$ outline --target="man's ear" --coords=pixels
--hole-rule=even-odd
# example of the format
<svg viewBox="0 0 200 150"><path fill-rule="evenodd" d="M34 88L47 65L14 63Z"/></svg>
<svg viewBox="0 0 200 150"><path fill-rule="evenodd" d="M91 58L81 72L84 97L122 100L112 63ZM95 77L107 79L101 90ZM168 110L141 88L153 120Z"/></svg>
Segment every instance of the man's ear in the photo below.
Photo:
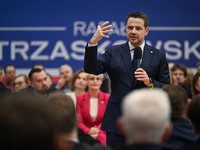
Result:
<svg viewBox="0 0 200 150"><path fill-rule="evenodd" d="M118 128L122 137L125 137L124 122L124 118L122 116L118 118L117 121Z"/></svg>
<svg viewBox="0 0 200 150"><path fill-rule="evenodd" d="M161 143L165 142L168 138L169 137L171 132L173 128L173 125L170 123L166 128L164 134L163 135L163 139L162 137Z"/></svg>
<svg viewBox="0 0 200 150"><path fill-rule="evenodd" d="M146 32L145 36L147 36L149 32L149 28L148 26L145 30Z"/></svg>

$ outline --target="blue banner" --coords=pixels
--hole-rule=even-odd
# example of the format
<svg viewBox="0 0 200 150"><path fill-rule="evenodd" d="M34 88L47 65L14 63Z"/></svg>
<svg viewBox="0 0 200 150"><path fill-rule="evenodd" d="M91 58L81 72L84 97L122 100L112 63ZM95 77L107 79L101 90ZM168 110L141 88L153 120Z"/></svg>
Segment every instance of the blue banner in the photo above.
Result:
<svg viewBox="0 0 200 150"><path fill-rule="evenodd" d="M16 68L23 70L24 69L31 68L35 64L43 64L45 68L54 70L59 68L60 65L64 64L68 64L72 67L74 71L83 67L83 63L85 46L95 32L98 25L105 21L109 21L113 26L113 32L109 34L110 38L109 39L103 38L98 44L99 54L103 54L107 47L113 45L123 43L127 41L125 27L127 14L134 11L142 11L149 16L149 23L150 31L145 40L151 45L161 50L166 52L168 62L181 63L193 69L195 68L196 62L200 60L200 21L199 17L200 11L200 1L196 0L189 1L185 0L167 0L155 1L157 0L145 1L140 1L128 0L124 1L110 0L100 0L90 1L92 0L76 1L69 0L67 1L62 0L55 1L51 0L37 1L39 0L29 1L20 0L16 1L8 1L0 1L0 66L4 67L6 64L14 64ZM53 74L59 74L57 72Z"/></svg>

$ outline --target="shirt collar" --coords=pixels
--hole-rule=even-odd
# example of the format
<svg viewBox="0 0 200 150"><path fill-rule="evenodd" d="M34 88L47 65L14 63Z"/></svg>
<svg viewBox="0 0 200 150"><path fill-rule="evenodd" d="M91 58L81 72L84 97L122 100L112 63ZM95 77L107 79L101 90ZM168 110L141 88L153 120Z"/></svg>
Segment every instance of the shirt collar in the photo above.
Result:
<svg viewBox="0 0 200 150"><path fill-rule="evenodd" d="M145 41L139 46L143 52L144 49L145 43ZM128 42L129 46L130 50L131 50L135 48L131 43L130 41Z"/></svg>

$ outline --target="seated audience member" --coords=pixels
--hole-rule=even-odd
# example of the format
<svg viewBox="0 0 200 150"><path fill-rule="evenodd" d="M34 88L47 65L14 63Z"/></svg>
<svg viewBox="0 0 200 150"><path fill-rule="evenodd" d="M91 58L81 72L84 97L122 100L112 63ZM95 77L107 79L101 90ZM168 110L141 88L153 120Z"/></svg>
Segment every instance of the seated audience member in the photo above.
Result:
<svg viewBox="0 0 200 150"><path fill-rule="evenodd" d="M185 82L185 85L191 88L192 80L194 75L191 69L190 68L186 68L187 74Z"/></svg>
<svg viewBox="0 0 200 150"><path fill-rule="evenodd" d="M170 106L169 99L167 93L159 89L155 89L151 90L147 89L141 89L139 90L135 90L127 95L124 99L122 103L122 116L118 120L118 125L121 132L125 136L127 147L124 149L129 150L160 150L161 148L160 146L162 142L166 140L170 133L172 126L170 122Z"/></svg>
<svg viewBox="0 0 200 150"><path fill-rule="evenodd" d="M70 85L71 92L67 93L67 95L69 95L72 99L75 105L76 108L76 98L77 96L85 93L86 92L87 84L86 78L86 74L83 70L79 70L75 72L71 81L71 87Z"/></svg>
<svg viewBox="0 0 200 150"><path fill-rule="evenodd" d="M52 77L48 72L47 74L47 81L50 87L51 85L52 87L53 83Z"/></svg>
<svg viewBox="0 0 200 150"><path fill-rule="evenodd" d="M191 100L192 96L191 88L185 85L186 77L187 77L187 73L185 65L175 64L174 65L171 70L172 71L172 75L176 78L177 84L183 88L184 88L185 92L186 91L188 98L190 98Z"/></svg>
<svg viewBox="0 0 200 150"><path fill-rule="evenodd" d="M77 125L78 121L76 112L74 104L71 98L67 95L63 93L56 93L51 96L47 98L47 102L51 104L57 109L57 113L60 113L60 116L62 116L63 121L60 127L60 135L58 135L59 145L63 145L60 147L65 147L66 142L67 143L71 143L72 149L75 150L91 150L95 149L104 150L109 150L109 148L107 148L99 143L99 142L93 139L93 138L86 134L80 139L79 136L77 128Z"/></svg>
<svg viewBox="0 0 200 150"><path fill-rule="evenodd" d="M200 71L200 62L199 60L196 64L197 72Z"/></svg>
<svg viewBox="0 0 200 150"><path fill-rule="evenodd" d="M1 100L5 97L9 97L11 94L11 90L4 86L4 84L2 82L3 77L2 73L2 69L0 65L0 100Z"/></svg>
<svg viewBox="0 0 200 150"><path fill-rule="evenodd" d="M191 88L192 86L192 92L193 98L196 96L200 95L200 71L198 71L194 76L193 78Z"/></svg>
<svg viewBox="0 0 200 150"><path fill-rule="evenodd" d="M196 135L197 139L194 143L190 144L187 145L181 148L177 149L178 150L199 150L200 148L200 118L199 120L200 116L200 96L196 96L191 102L188 107L187 111L187 115L189 118L193 126L194 131Z"/></svg>
<svg viewBox="0 0 200 150"><path fill-rule="evenodd" d="M46 96L50 95L54 92L61 92L60 90L55 88L56 87L50 86L49 85L47 81L47 73L45 72L46 71L38 68L34 68L36 69L32 69L29 74L30 84L31 85L26 88L20 91L19 91L17 95L22 96L25 94L28 94L30 96L47 97Z"/></svg>
<svg viewBox="0 0 200 150"><path fill-rule="evenodd" d="M29 80L27 76L25 75L21 75L23 74L19 75L16 77L15 78L13 82L13 86L14 92L19 92L20 90L25 88L29 86Z"/></svg>
<svg viewBox="0 0 200 150"><path fill-rule="evenodd" d="M195 135L193 131L192 126L186 115L186 111L188 104L189 100L185 91L182 87L174 85L167 85L163 87L163 90L167 92L169 96L172 110L171 116L171 120L173 127L173 129L168 139L163 143L162 147L167 150L167 149L171 149L181 147L190 143L193 143L196 139Z"/></svg>
<svg viewBox="0 0 200 150"><path fill-rule="evenodd" d="M60 65L59 71L60 79L59 79L57 84L56 87L58 89L60 89L65 93L71 92L70 88L71 80L73 76L73 71L71 67L72 66L70 66L66 64L61 66Z"/></svg>
<svg viewBox="0 0 200 150"><path fill-rule="evenodd" d="M89 74L88 73L86 77L88 86L88 92L82 95L78 95L77 98L77 111L79 116L79 120L78 127L84 131L84 133L88 134L89 135L95 139L99 141L104 145L106 145L106 132L102 130L100 130L102 121L107 104L110 94L106 93L103 93L100 89L101 83L102 85L103 76L102 74L97 76L95 75Z"/></svg>
<svg viewBox="0 0 200 150"><path fill-rule="evenodd" d="M43 69L44 71L44 66L41 64L35 64L32 69L39 68L39 69Z"/></svg>
<svg viewBox="0 0 200 150"><path fill-rule="evenodd" d="M9 63L6 67L5 65L4 72L6 80L6 81L2 83L13 92L12 85L13 82L15 77L15 69L14 65L10 64Z"/></svg>
<svg viewBox="0 0 200 150"><path fill-rule="evenodd" d="M58 124L60 124L59 117L54 109L56 108L49 104L44 101L38 99L34 99L29 96L28 99L23 97L23 99L16 99L16 97L12 100L4 100L0 102L0 149L3 150L60 150L55 140L56 138L56 133L58 133Z"/></svg>

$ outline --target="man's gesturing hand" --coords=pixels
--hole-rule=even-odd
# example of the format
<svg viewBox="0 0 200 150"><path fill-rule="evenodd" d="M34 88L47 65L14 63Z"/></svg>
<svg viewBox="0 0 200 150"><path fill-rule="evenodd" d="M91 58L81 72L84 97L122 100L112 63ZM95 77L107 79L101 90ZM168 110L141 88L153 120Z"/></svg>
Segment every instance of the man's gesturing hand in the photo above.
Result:
<svg viewBox="0 0 200 150"><path fill-rule="evenodd" d="M89 44L97 44L103 37L108 38L109 38L109 36L105 34L113 31L113 29L109 29L112 27L112 25L108 25L109 21L108 21L104 23L100 26L98 24L98 27L95 33L91 39Z"/></svg>

